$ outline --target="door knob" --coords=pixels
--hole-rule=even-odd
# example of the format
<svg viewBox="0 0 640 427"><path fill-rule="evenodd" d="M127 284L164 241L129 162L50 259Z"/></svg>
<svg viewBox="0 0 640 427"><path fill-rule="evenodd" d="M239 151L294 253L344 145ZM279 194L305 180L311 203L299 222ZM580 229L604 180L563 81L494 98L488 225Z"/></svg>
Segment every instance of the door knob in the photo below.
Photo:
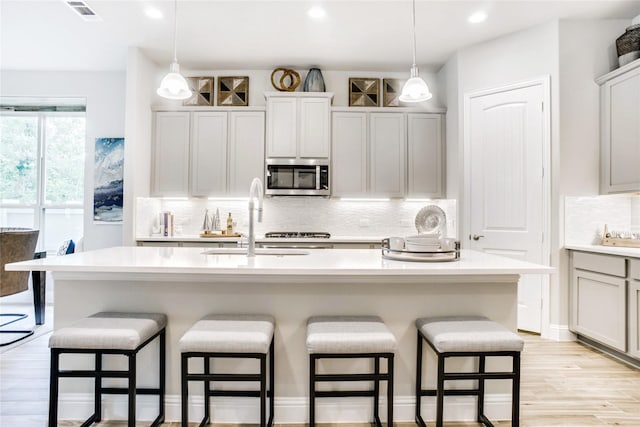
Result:
<svg viewBox="0 0 640 427"><path fill-rule="evenodd" d="M472 238L474 241L478 241L481 238L486 237L483 235L478 235L474 234L472 237Z"/></svg>

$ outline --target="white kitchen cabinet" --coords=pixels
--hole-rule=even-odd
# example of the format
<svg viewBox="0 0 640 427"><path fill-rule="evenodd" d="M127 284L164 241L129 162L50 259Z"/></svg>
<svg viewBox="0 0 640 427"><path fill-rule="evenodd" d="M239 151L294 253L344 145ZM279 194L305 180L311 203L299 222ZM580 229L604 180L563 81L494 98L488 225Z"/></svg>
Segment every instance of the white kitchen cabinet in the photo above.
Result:
<svg viewBox="0 0 640 427"><path fill-rule="evenodd" d="M205 196L225 193L227 181L227 112L194 112L191 117L191 188L190 195L195 196Z"/></svg>
<svg viewBox="0 0 640 427"><path fill-rule="evenodd" d="M239 112L235 111L229 113L228 165L229 163L227 194L231 196L247 196L253 178L258 177L264 179L264 155L265 145L264 141L265 115L263 111L247 112Z"/></svg>
<svg viewBox="0 0 640 427"><path fill-rule="evenodd" d="M600 192L604 194L623 192L640 191L640 60L636 60L598 79L597 83L601 85L600 93L601 111Z"/></svg>
<svg viewBox="0 0 640 427"><path fill-rule="evenodd" d="M631 356L640 360L640 259L630 261L630 271L629 294L628 298L629 306L629 347L628 351Z"/></svg>
<svg viewBox="0 0 640 427"><path fill-rule="evenodd" d="M157 112L154 118L154 136L152 174L152 185L151 194L155 196L184 196L188 194L189 188L189 156L190 114L186 112Z"/></svg>
<svg viewBox="0 0 640 427"><path fill-rule="evenodd" d="M445 196L444 179L444 153L443 118L442 114L408 113L407 119L407 198L441 198Z"/></svg>
<svg viewBox="0 0 640 427"><path fill-rule="evenodd" d="M334 112L332 118L332 185L331 192L334 197L354 197L366 195L368 190L368 163L367 112Z"/></svg>
<svg viewBox="0 0 640 427"><path fill-rule="evenodd" d="M369 132L370 184L369 193L375 197L403 197L405 188L405 130L404 115L400 113L370 113L369 120Z"/></svg>
<svg viewBox="0 0 640 427"><path fill-rule="evenodd" d="M443 113L382 112L374 112L334 109L332 120L332 197L390 197L435 198L444 196L444 157Z"/></svg>
<svg viewBox="0 0 640 427"><path fill-rule="evenodd" d="M626 259L621 257L572 251L571 256L572 269L570 287L570 329L574 332L623 352L627 352L627 296Z"/></svg>
<svg viewBox="0 0 640 427"><path fill-rule="evenodd" d="M298 159L319 158L328 159L330 155L330 107L333 93L304 93L266 92L265 96L267 100L266 153L268 158L283 158Z"/></svg>
<svg viewBox="0 0 640 427"><path fill-rule="evenodd" d="M248 194L251 179L264 176L264 111L201 111L185 112L155 112L155 135L152 196L240 196Z"/></svg>

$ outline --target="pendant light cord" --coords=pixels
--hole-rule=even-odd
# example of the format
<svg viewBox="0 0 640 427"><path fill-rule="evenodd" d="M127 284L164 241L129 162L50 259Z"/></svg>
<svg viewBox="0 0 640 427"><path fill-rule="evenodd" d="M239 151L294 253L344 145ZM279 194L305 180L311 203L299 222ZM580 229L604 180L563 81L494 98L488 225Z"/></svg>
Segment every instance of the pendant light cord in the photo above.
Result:
<svg viewBox="0 0 640 427"><path fill-rule="evenodd" d="M416 65L416 36L415 15L415 0L413 0L412 3L412 18L413 38L413 67L417 66Z"/></svg>
<svg viewBox="0 0 640 427"><path fill-rule="evenodd" d="M177 62L177 0L174 0L174 62L178 63ZM415 48L415 38L414 40L414 50ZM415 52L414 54L414 59L415 57ZM415 58L414 61L415 63Z"/></svg>

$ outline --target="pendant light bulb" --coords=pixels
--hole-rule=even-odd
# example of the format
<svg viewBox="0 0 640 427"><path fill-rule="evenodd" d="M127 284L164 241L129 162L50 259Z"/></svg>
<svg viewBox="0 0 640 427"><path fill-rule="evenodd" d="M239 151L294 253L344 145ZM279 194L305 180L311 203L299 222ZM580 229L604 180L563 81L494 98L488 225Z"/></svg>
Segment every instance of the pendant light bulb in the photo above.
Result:
<svg viewBox="0 0 640 427"><path fill-rule="evenodd" d="M170 71L162 80L160 86L156 92L159 96L169 99L178 100L188 99L192 96L192 92L189 88L188 84L185 78L180 74L179 65L177 61L177 0L174 0L174 59L170 66Z"/></svg>
<svg viewBox="0 0 640 427"><path fill-rule="evenodd" d="M413 39L413 65L412 65L410 77L403 87L399 100L403 102L422 102L431 99L432 95L425 81L421 78L419 76L418 68L416 64L416 42L415 19L415 0L413 0L412 7Z"/></svg>

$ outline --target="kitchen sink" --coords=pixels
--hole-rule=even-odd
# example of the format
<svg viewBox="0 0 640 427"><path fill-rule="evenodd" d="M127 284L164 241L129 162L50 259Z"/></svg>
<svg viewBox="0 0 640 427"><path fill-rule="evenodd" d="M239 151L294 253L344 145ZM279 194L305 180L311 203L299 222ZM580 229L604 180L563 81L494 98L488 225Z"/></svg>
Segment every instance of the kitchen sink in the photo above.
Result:
<svg viewBox="0 0 640 427"><path fill-rule="evenodd" d="M309 251L300 249L280 248L255 248L255 255L274 255L278 256L289 255L308 255ZM213 249L209 249L203 252L203 254L220 255L247 255L247 248L215 248Z"/></svg>

